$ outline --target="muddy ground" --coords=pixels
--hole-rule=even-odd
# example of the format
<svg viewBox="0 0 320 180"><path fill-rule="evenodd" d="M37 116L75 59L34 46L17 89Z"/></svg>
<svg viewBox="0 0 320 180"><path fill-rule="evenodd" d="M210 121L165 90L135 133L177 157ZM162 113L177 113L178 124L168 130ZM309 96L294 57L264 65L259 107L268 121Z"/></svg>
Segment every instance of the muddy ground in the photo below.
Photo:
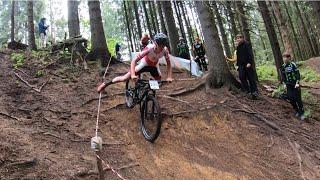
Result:
<svg viewBox="0 0 320 180"><path fill-rule="evenodd" d="M200 79L190 79L187 72L174 72L175 82L162 87L157 97L161 106L164 120L160 136L154 144L145 141L139 129L139 108L127 109L123 106L108 109L124 102L123 92L125 84L112 85L105 92L101 107L100 134L104 142L101 158L117 170L125 179L320 179L320 147L319 94L314 94L317 104L306 104L318 108L308 120L303 122L295 118L290 104L282 100L272 98L262 88L259 100L252 100L244 94L231 92L226 89L217 89L206 92L205 87L188 94L173 97L186 102L169 99L163 96L182 89L195 86ZM25 80L37 88L47 81L39 93L20 81L14 74L8 51L3 51L0 55L0 103L0 179L98 179L95 153L90 148L90 139L94 136L98 100L95 89L100 80L97 64L91 62L89 71L71 67L67 61L60 60L55 63L57 57L39 58L30 57L17 73ZM122 64L111 65L111 73L106 76L110 78L127 70L129 66ZM119 179L112 171L106 170L106 179ZM196 112L170 116L170 114L189 110L200 110ZM42 68L45 72L45 76L36 78L34 74ZM202 110L207 106L209 110Z"/></svg>

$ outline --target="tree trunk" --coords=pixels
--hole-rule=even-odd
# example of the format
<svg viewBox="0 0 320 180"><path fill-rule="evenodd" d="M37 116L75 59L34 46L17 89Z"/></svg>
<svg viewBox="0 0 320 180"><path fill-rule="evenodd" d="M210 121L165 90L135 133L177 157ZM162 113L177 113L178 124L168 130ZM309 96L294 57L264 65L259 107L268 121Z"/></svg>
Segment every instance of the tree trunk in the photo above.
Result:
<svg viewBox="0 0 320 180"><path fill-rule="evenodd" d="M181 35L185 40L186 38L186 37L183 24L182 22L181 13L179 8L177 4L178 3L174 1L173 4L174 2L174 6L178 21L181 34Z"/></svg>
<svg viewBox="0 0 320 180"><path fill-rule="evenodd" d="M230 57L231 57L231 53L229 44L228 43L227 34L226 36L225 30L223 26L222 18L219 12L217 4L215 1L212 1L213 8L215 15L217 19L218 26L222 37L223 46L227 56Z"/></svg>
<svg viewBox="0 0 320 180"><path fill-rule="evenodd" d="M188 38L190 42L191 45L194 41L192 30L192 28L189 22L190 22L189 18L190 17L186 16L185 6L182 1L179 1L177 2L180 7L182 13L183 19L187 28Z"/></svg>
<svg viewBox="0 0 320 180"><path fill-rule="evenodd" d="M100 1L88 1L89 11L90 24L92 48L90 53L93 53L96 57L96 58L101 60L101 66L103 66L103 67L107 65L111 56L111 55L108 49L104 32L101 14L100 5Z"/></svg>
<svg viewBox="0 0 320 180"><path fill-rule="evenodd" d="M161 6L162 2L158 1L157 2L157 8L160 19L160 22L161 32L165 34L168 34L165 24L164 17L163 18L162 4Z"/></svg>
<svg viewBox="0 0 320 180"><path fill-rule="evenodd" d="M320 1L310 1L311 5L316 16L315 18L317 22L318 36L320 36ZM320 38L318 41L320 42Z"/></svg>
<svg viewBox="0 0 320 180"><path fill-rule="evenodd" d="M237 1L236 3L238 11L239 11L240 17L240 22L244 38L246 40L251 43L250 33L249 30L249 26L247 21L246 14L244 10L243 3L242 1Z"/></svg>
<svg viewBox="0 0 320 180"><path fill-rule="evenodd" d="M30 49L35 50L36 50L35 36L34 31L33 13L33 0L31 0L27 2L28 9L27 13L28 11L28 45Z"/></svg>
<svg viewBox="0 0 320 180"><path fill-rule="evenodd" d="M150 36L152 36L152 33L151 26L149 18L148 13L146 6L146 1L142 1L142 5L145 15L147 24L147 28Z"/></svg>
<svg viewBox="0 0 320 180"><path fill-rule="evenodd" d="M126 4L127 1L123 1L124 8L125 14L126 24L129 38L128 38L130 42L131 50L130 52L134 51L134 49L132 41L132 37L129 21L128 10Z"/></svg>
<svg viewBox="0 0 320 180"><path fill-rule="evenodd" d="M310 36L310 38L312 41L313 49L315 50L316 54L316 56L320 56L319 55L320 50L318 45L317 38L318 38L315 29L314 31L314 26L312 25L315 25L311 23L310 20L309 16L307 14L306 5L305 3L302 9L304 16L304 17L306 21Z"/></svg>
<svg viewBox="0 0 320 180"><path fill-rule="evenodd" d="M294 26L292 20L291 16L288 10L287 4L285 3L284 2L284 7L287 15L288 21L291 27L295 42L296 45L298 49L298 51L295 51L296 55L297 58L301 59L303 58L302 53L302 52L299 41L298 42L298 37Z"/></svg>
<svg viewBox="0 0 320 180"><path fill-rule="evenodd" d="M281 13L281 8L280 10L279 2L277 1L272 1L273 11L274 9L275 16L277 19L279 24L280 34L284 43L284 47L286 51L288 51L291 55L293 52L292 45L290 41L289 34L289 30L288 30L286 22Z"/></svg>
<svg viewBox="0 0 320 180"><path fill-rule="evenodd" d="M259 10L260 10L263 20L265 24L266 29L269 39L271 45L276 66L279 79L280 78L281 78L280 68L283 63L282 56L276 33L273 25L271 19L270 13L268 9L267 5L265 1L258 1Z"/></svg>
<svg viewBox="0 0 320 180"><path fill-rule="evenodd" d="M154 11L152 4L154 2L150 1L147 1L149 10L151 17L151 21L153 29L153 32L156 33L158 32L156 25L156 22L154 21L157 21L156 16L153 15L155 14Z"/></svg>
<svg viewBox="0 0 320 180"><path fill-rule="evenodd" d="M232 41L233 41L238 33L238 31L235 21L234 12L232 10L231 5L231 1L227 1L226 4L227 9L227 13L230 19L231 26L232 36Z"/></svg>
<svg viewBox="0 0 320 180"><path fill-rule="evenodd" d="M79 14L78 16L78 6L80 2L75 0L68 0L68 23L69 37L75 37L79 35L80 35Z"/></svg>
<svg viewBox="0 0 320 180"><path fill-rule="evenodd" d="M200 24L202 28L205 42L207 47L210 47L210 51L207 51L206 55L207 55L209 62L209 75L206 82L208 87L219 88L225 85L231 85L233 76L231 74L228 68L226 61L225 62L222 46L219 37L215 21L210 11L209 2L207 1L203 2L199 1L195 1L196 8L200 20Z"/></svg>
<svg viewBox="0 0 320 180"><path fill-rule="evenodd" d="M161 4L162 4L162 8L164 12L164 16L167 29L168 27L169 44L170 44L171 54L176 55L178 54L177 45L179 40L178 31L176 27L176 26L173 14L171 3L170 1L162 1Z"/></svg>
<svg viewBox="0 0 320 180"><path fill-rule="evenodd" d="M15 38L13 37L15 36L14 33L15 22L14 21L14 16L15 12L14 14L15 10L15 1L14 0L12 1L11 12L11 37L10 35L11 39L11 42L13 42Z"/></svg>
<svg viewBox="0 0 320 180"><path fill-rule="evenodd" d="M305 37L305 38L307 41L308 46L313 57L317 56L315 55L317 54L315 49L313 49L312 43L309 36L304 20L303 20L301 12L296 1L295 0L294 4L296 8L298 17L300 19L302 27L303 33Z"/></svg>
<svg viewBox="0 0 320 180"><path fill-rule="evenodd" d="M249 33L249 26L247 21L246 14L244 10L244 5L242 1L236 1L236 5L240 15L239 14L241 27L243 34L244 38L246 41L250 42L251 45L250 31ZM258 80L258 75L257 77L256 69L255 60L253 60L253 64L252 66L254 70L254 75L256 80ZM252 49L252 46L251 47Z"/></svg>
<svg viewBox="0 0 320 180"><path fill-rule="evenodd" d="M139 38L143 37L142 36L142 30L140 20L138 9L137 2L135 1L133 1L134 9L135 16L136 22L137 27L138 31Z"/></svg>

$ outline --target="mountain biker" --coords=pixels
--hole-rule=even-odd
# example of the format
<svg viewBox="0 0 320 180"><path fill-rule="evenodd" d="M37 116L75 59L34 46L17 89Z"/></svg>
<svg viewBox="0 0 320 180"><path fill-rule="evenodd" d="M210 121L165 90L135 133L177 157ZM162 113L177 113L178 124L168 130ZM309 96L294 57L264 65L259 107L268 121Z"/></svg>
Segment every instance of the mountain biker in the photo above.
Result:
<svg viewBox="0 0 320 180"><path fill-rule="evenodd" d="M178 53L178 57L183 58L189 60L190 60L189 48L187 44L183 38L181 36L179 39L179 43L177 45Z"/></svg>
<svg viewBox="0 0 320 180"><path fill-rule="evenodd" d="M201 70L202 70L202 66L206 72L208 69L207 70L207 65L205 59L205 49L203 43L202 44L199 38L200 37L196 37L195 42L193 45L192 49L194 53L195 57L195 61L196 61L200 69Z"/></svg>
<svg viewBox="0 0 320 180"><path fill-rule="evenodd" d="M287 96L295 111L296 111L295 116L300 118L301 120L305 120L303 104L301 99L301 95L300 82L299 84L300 78L300 73L295 63L293 61L292 63L291 55L289 52L285 52L283 55L284 64L282 65L280 70L281 70L282 79L284 82L287 89Z"/></svg>
<svg viewBox="0 0 320 180"><path fill-rule="evenodd" d="M159 63L160 58L165 57L165 58L167 65L167 81L170 82L173 80L172 77L172 69L169 54L168 48L166 46L168 39L166 35L162 33L159 33L154 36L153 44L147 46L144 50L140 52L134 60L132 60L130 70L125 75L116 77L110 81L103 82L103 83L98 86L97 91L100 92L108 86L115 83L122 82L126 81L130 79L136 80L140 74L144 72L148 72L152 75L154 79L159 80L161 79L161 74L160 70ZM137 65L135 64L139 61L141 62Z"/></svg>

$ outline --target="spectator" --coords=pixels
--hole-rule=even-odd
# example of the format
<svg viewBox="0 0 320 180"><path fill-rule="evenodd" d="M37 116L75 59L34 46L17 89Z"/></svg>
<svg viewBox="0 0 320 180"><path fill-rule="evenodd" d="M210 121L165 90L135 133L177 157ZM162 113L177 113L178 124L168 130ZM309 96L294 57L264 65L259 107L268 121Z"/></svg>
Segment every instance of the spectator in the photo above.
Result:
<svg viewBox="0 0 320 180"><path fill-rule="evenodd" d="M195 40L195 44L194 42L192 49L194 53L195 57L195 61L196 61L201 71L202 71L203 67L205 71L209 70L207 68L207 64L205 60L205 51L206 53L204 46L200 40L198 36Z"/></svg>
<svg viewBox="0 0 320 180"><path fill-rule="evenodd" d="M248 93L251 93L253 99L257 98L258 94L257 84L256 83L254 74L253 63L253 55L252 51L251 44L245 40L244 41L243 35L239 34L236 36L236 40L238 44L237 49L236 55L237 57L237 63L239 74L239 78L241 82L242 88L242 90ZM249 81L249 86L248 84Z"/></svg>
<svg viewBox="0 0 320 180"><path fill-rule="evenodd" d="M289 52L285 52L283 55L284 64L281 67L281 73L283 82L284 82L287 89L287 97L292 105L295 111L295 116L300 118L301 120L305 120L303 104L301 99L300 78L300 74L298 69L295 63L293 61L292 63L291 55Z"/></svg>
<svg viewBox="0 0 320 180"><path fill-rule="evenodd" d="M189 48L187 44L183 38L181 36L179 39L179 43L177 45L178 53L178 57L190 60Z"/></svg>
<svg viewBox="0 0 320 180"><path fill-rule="evenodd" d="M149 35L145 34L141 37L140 44L141 45L140 50L142 51L146 48L149 43L150 39Z"/></svg>
<svg viewBox="0 0 320 180"><path fill-rule="evenodd" d="M39 45L41 49L42 48L46 47L46 31L49 26L47 26L45 25L46 19L47 18L41 18L39 24L38 22L39 29L40 41Z"/></svg>
<svg viewBox="0 0 320 180"><path fill-rule="evenodd" d="M117 60L121 60L121 56L120 52L121 46L119 43L116 43L115 47L115 51Z"/></svg>

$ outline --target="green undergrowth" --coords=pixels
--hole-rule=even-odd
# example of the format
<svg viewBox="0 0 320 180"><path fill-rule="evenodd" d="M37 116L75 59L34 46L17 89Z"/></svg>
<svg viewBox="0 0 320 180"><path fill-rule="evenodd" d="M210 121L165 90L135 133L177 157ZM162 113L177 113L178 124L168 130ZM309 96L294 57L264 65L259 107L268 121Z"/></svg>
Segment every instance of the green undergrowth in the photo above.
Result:
<svg viewBox="0 0 320 180"><path fill-rule="evenodd" d="M274 82L278 81L278 74L275 65L271 63L265 63L267 64L262 64L258 66L257 67L257 72L259 80L265 81L267 81L265 80ZM301 81L304 82L313 82L320 81L320 74L316 72L316 71L309 67L302 66L303 64L303 62L298 62L297 65L298 65L301 76Z"/></svg>
<svg viewBox="0 0 320 180"><path fill-rule="evenodd" d="M10 58L13 62L13 67L16 69L20 67L24 64L25 60L25 58L24 54L20 53L12 53L10 56Z"/></svg>

